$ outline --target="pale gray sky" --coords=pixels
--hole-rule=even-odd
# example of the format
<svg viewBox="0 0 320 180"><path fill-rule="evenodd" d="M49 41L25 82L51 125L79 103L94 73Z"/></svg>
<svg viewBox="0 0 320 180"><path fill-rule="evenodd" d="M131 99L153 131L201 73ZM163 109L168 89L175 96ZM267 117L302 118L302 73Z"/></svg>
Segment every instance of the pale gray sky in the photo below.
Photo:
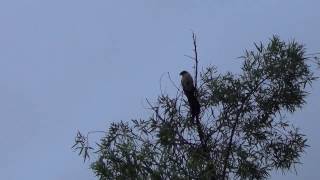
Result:
<svg viewBox="0 0 320 180"><path fill-rule="evenodd" d="M179 82L178 74L182 69L191 70L192 62L183 55L192 53L191 29L197 33L201 63L203 67L209 64L215 65L222 71L239 71L240 61L236 58L242 55L244 49L253 47L253 42L265 41L275 33L285 40L295 39L306 44L308 52L320 52L320 40L320 1L316 0L154 0L17 0L0 0L0 7L0 146L0 180L71 180L96 180L87 163L83 164L83 159L71 150L76 131L105 130L112 121L127 120L134 118L147 117L150 113L143 108L144 98L155 98L159 93L159 79L163 73L170 72L174 81ZM293 122L299 126L309 139L310 148L302 159L303 165L297 166L298 174L290 173L284 176L276 172L271 179L278 180L319 179L320 145L319 138L319 128L320 83L316 82L311 90L313 94L308 97L306 107L292 116ZM169 88L170 84L163 83Z"/></svg>

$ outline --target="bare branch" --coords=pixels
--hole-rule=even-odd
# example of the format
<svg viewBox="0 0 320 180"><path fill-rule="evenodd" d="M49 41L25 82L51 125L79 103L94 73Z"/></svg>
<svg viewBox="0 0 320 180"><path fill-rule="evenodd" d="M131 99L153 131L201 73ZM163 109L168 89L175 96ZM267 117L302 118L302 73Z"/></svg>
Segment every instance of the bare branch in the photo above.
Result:
<svg viewBox="0 0 320 180"><path fill-rule="evenodd" d="M195 87L197 90L197 85L198 69L198 58L197 45L197 41L196 43L197 39L195 34L193 31L193 36L192 36L193 38L194 52L195 68Z"/></svg>
<svg viewBox="0 0 320 180"><path fill-rule="evenodd" d="M173 86L177 89L178 92L181 92L180 88L178 88L178 87L173 81L171 78L169 71L167 74L168 74L168 77Z"/></svg>

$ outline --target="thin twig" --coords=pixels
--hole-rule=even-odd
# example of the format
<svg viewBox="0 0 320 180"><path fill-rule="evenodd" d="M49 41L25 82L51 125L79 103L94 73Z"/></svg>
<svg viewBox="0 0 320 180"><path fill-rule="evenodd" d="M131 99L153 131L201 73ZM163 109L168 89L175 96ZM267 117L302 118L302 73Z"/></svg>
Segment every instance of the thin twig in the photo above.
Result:
<svg viewBox="0 0 320 180"><path fill-rule="evenodd" d="M195 33L193 31L193 37L192 35L193 39L194 51L195 58L194 56L195 64L195 87L197 90L197 84L198 68L198 58L197 45L196 41L197 41Z"/></svg>
<svg viewBox="0 0 320 180"><path fill-rule="evenodd" d="M89 134L100 133L108 133L105 131L89 131L87 134L87 138Z"/></svg>
<svg viewBox="0 0 320 180"><path fill-rule="evenodd" d="M165 120L159 115L158 108L153 106L152 105L146 97L146 100L149 105L151 110L153 110L157 117L158 118L162 121L164 122Z"/></svg>
<svg viewBox="0 0 320 180"><path fill-rule="evenodd" d="M159 81L160 86L160 90L161 94L164 94L162 87L162 79L165 74L166 73L163 73L160 78Z"/></svg>
<svg viewBox="0 0 320 180"><path fill-rule="evenodd" d="M196 98L198 95L197 87L198 73L198 65L199 61L198 58L197 41L196 35L193 31L192 35L194 50L193 48L194 53L194 57L188 57L195 61L195 72L194 85L196 90L195 93ZM200 120L199 113L196 117L196 125L199 136L199 138L201 143L202 149L203 147L204 152L207 152L207 143L206 145L203 129Z"/></svg>
<svg viewBox="0 0 320 180"><path fill-rule="evenodd" d="M305 54L306 56L319 55L320 55L320 52L316 53L311 53Z"/></svg>
<svg viewBox="0 0 320 180"><path fill-rule="evenodd" d="M260 85L264 83L264 81L268 78L265 78L254 87L247 95L242 101L241 103L242 103L237 113L234 124L233 125L229 141L227 146L226 153L226 154L223 165L224 165L223 170L222 176L224 180L225 176L226 178L226 170L228 165L228 161L231 151L233 140L234 134L237 127L238 123L240 119L240 115L242 115L242 113L245 103L249 100L251 96L260 86Z"/></svg>
<svg viewBox="0 0 320 180"><path fill-rule="evenodd" d="M195 60L195 58L191 56L187 55L183 55L185 56L192 60Z"/></svg>
<svg viewBox="0 0 320 180"><path fill-rule="evenodd" d="M172 84L178 91L178 92L182 92L181 91L178 87L173 81L171 78L170 74L171 73L167 72L168 76L169 79Z"/></svg>

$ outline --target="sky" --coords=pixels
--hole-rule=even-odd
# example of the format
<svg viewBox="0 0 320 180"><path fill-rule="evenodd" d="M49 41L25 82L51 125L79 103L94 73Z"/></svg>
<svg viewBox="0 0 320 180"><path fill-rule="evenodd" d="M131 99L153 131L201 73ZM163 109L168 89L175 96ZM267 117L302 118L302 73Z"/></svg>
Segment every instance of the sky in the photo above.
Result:
<svg viewBox="0 0 320 180"><path fill-rule="evenodd" d="M192 31L197 32L200 66L216 65L220 72L232 71L239 72L241 63L237 57L243 55L244 50L253 48L253 42L265 42L276 33L284 40L296 40L306 45L307 51L311 53L320 52L320 0L200 0L53 0L0 0L0 174L0 180L73 180L93 180L97 179L89 168L89 163L85 163L71 148L77 131L106 130L111 122L146 117L151 113L145 109L145 98L155 99L160 92L159 84L161 76L169 71L174 82L179 83L179 71L184 70L192 71L192 62L184 55L192 55ZM289 117L307 136L309 147L301 160L303 164L297 166L297 173L291 172L285 174L273 171L271 180L319 179L320 146L319 133L320 82L318 80L309 90L311 94L307 98L305 107ZM164 77L161 83L165 91L170 91L172 86Z"/></svg>

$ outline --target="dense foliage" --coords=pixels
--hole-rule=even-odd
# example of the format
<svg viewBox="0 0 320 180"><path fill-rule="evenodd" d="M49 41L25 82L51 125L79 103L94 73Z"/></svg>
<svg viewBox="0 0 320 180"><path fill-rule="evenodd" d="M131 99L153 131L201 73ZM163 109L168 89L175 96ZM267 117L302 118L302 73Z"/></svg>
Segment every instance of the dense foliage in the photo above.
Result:
<svg viewBox="0 0 320 180"><path fill-rule="evenodd" d="M294 112L304 104L307 93L306 88L316 79L312 72L303 46L294 41L286 43L274 36L267 45L255 44L255 51L247 51L241 58L243 62L241 74L230 73L219 74L214 67L209 67L200 73L198 83L198 95L201 106L201 113L198 121L191 118L188 104L181 91L177 89L177 95L172 97L167 94L161 94L157 99L157 103L149 103L152 114L148 119L133 120L129 122L112 123L105 135L97 145L95 153L99 158L92 164L92 169L101 180L106 179L265 179L269 177L271 170L277 169L285 171L293 169L307 146L305 136L285 118L285 114ZM87 159L90 148L87 137L79 133L76 138L75 148Z"/></svg>

